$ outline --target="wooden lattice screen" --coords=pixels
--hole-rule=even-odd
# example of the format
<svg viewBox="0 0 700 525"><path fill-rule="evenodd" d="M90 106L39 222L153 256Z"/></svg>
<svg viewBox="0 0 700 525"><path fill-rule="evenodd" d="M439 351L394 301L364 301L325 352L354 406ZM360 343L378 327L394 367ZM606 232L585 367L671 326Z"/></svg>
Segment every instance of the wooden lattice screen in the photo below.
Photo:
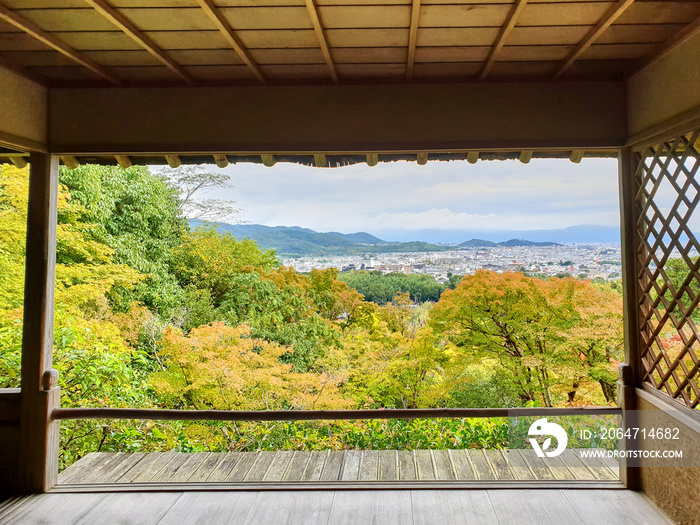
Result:
<svg viewBox="0 0 700 525"><path fill-rule="evenodd" d="M700 345L700 270L700 244L692 230L700 220L700 213L694 214L700 200L700 129L637 152L635 179L637 231L636 247L641 339L640 347L643 380L692 408L700 408L700 389L698 385Z"/></svg>

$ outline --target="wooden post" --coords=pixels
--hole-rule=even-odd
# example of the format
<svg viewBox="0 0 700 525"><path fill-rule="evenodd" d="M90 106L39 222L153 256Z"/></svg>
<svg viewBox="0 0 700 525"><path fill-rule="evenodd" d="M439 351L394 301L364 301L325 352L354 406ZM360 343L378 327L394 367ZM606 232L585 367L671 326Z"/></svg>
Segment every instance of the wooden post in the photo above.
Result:
<svg viewBox="0 0 700 525"><path fill-rule="evenodd" d="M59 406L60 393L57 383L58 376L52 365L57 208L58 174L58 157L45 154L31 154L26 257L21 384L20 447L18 489L23 492L45 492L56 484L58 472L59 423L50 419L51 410Z"/></svg>
<svg viewBox="0 0 700 525"><path fill-rule="evenodd" d="M635 155L631 147L625 147L619 151L619 191L621 222L621 241L623 292L623 311L625 358L626 364L620 365L620 376L618 384L618 404L623 409L622 428L634 428L636 424L633 415L636 408L636 397L635 388L639 386L641 381L640 337L639 322L638 281L637 248L638 244L637 227L636 185L634 180L636 169ZM639 490L639 479L638 468L631 466L631 462L625 459L620 459L620 479L630 489ZM634 440L622 439L620 443L620 450L630 450L636 447Z"/></svg>

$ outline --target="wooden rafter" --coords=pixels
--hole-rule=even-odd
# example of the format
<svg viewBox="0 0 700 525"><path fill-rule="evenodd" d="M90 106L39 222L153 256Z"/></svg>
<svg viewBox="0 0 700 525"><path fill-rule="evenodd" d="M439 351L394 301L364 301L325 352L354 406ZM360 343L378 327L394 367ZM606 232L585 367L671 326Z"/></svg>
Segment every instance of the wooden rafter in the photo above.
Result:
<svg viewBox="0 0 700 525"><path fill-rule="evenodd" d="M643 69L660 59L679 46L700 32L700 17L698 17L671 38L662 44L660 48L647 57L638 71Z"/></svg>
<svg viewBox="0 0 700 525"><path fill-rule="evenodd" d="M379 162L378 158L378 154L374 153L375 154L367 154L366 157L366 162L368 166L372 167L377 166L378 162Z"/></svg>
<svg viewBox="0 0 700 525"><path fill-rule="evenodd" d="M339 78L332 58L323 26L320 19L317 6L315 0L305 0L307 9L311 20L330 74L335 83L339 83Z"/></svg>
<svg viewBox="0 0 700 525"><path fill-rule="evenodd" d="M60 159L63 164L69 169L74 170L72 169L77 169L80 165L80 163L75 156L60 156Z"/></svg>
<svg viewBox="0 0 700 525"><path fill-rule="evenodd" d="M476 164L479 159L479 152L477 151L472 151L467 153L467 161L471 164Z"/></svg>
<svg viewBox="0 0 700 525"><path fill-rule="evenodd" d="M132 164L131 160L129 156L124 156L116 155L115 158L120 167L124 169L126 169L132 166Z"/></svg>
<svg viewBox="0 0 700 525"><path fill-rule="evenodd" d="M248 52L237 36L227 20L220 11L214 4L212 0L197 0L200 6L214 23L224 38L253 73L260 83L265 83L266 79L258 65Z"/></svg>
<svg viewBox="0 0 700 525"><path fill-rule="evenodd" d="M634 1L635 0L619 0L616 4L612 5L598 23L584 37L563 62L556 71L553 78L558 78L595 42L610 25L614 23Z"/></svg>
<svg viewBox="0 0 700 525"><path fill-rule="evenodd" d="M419 20L420 16L421 0L413 0L409 35L408 54L406 76L406 80L411 80L413 76L417 38Z"/></svg>
<svg viewBox="0 0 700 525"><path fill-rule="evenodd" d="M580 163L582 159L584 154L584 150L575 150L571 152L570 157L570 161L574 163Z"/></svg>
<svg viewBox="0 0 700 525"><path fill-rule="evenodd" d="M26 167L28 163L25 156L10 156L9 159L12 164L16 167L20 169L22 169Z"/></svg>
<svg viewBox="0 0 700 525"><path fill-rule="evenodd" d="M4 20L67 57L85 67L94 73L114 84L120 85L121 81L116 77L110 73L103 67L50 34L41 29L33 23L19 16L11 10L1 5L0 6L0 19Z"/></svg>
<svg viewBox="0 0 700 525"><path fill-rule="evenodd" d="M327 167L327 158L325 154L314 154L314 165L317 167Z"/></svg>
<svg viewBox="0 0 700 525"><path fill-rule="evenodd" d="M172 168L177 168L181 165L181 161L178 155L165 155L164 157L168 165Z"/></svg>
<svg viewBox="0 0 700 525"><path fill-rule="evenodd" d="M512 31L527 4L527 0L516 0L512 7L504 24L501 28L495 42L490 51L486 61L479 76L479 80L484 80L490 71L493 65L497 59L504 45L506 40Z"/></svg>
<svg viewBox="0 0 700 525"><path fill-rule="evenodd" d="M419 165L426 165L428 161L428 153L418 153L416 158L418 166Z"/></svg>
<svg viewBox="0 0 700 525"><path fill-rule="evenodd" d="M530 161L533 155L533 151L527 150L522 150L519 157L520 162L524 164L528 164Z"/></svg>
<svg viewBox="0 0 700 525"><path fill-rule="evenodd" d="M154 43L151 39L135 27L129 20L116 10L104 0L85 0L85 2L96 10L126 34L134 41L146 50L169 69L187 83L194 84L193 78L180 66Z"/></svg>
<svg viewBox="0 0 700 525"><path fill-rule="evenodd" d="M228 166L229 162L227 156L223 154L218 154L220 155L213 155L214 160L218 168L224 168Z"/></svg>
<svg viewBox="0 0 700 525"><path fill-rule="evenodd" d="M19 65L8 59L0 52L0 68L8 70L14 73L27 79L40 84L44 83L43 79L33 73L28 71L25 67Z"/></svg>
<svg viewBox="0 0 700 525"><path fill-rule="evenodd" d="M261 154L261 160L263 165L267 167L271 167L275 165L276 164L276 160L273 154Z"/></svg>

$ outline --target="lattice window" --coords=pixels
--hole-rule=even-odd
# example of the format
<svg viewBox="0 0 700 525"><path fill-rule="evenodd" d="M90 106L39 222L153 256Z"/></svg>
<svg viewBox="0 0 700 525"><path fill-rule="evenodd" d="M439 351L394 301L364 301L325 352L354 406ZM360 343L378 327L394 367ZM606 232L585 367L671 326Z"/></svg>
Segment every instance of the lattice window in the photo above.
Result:
<svg viewBox="0 0 700 525"><path fill-rule="evenodd" d="M698 380L700 363L700 307L700 244L692 230L698 231L700 224L700 213L694 214L700 200L700 130L637 152L635 177L637 224L637 256L640 309L641 357L646 381L692 408L700 408L700 389Z"/></svg>

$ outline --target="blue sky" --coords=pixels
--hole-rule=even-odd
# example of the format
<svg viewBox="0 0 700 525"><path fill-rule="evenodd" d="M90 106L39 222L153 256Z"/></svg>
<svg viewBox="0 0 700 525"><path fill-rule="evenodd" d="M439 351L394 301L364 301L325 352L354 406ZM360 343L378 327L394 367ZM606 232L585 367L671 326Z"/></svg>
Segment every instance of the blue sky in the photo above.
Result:
<svg viewBox="0 0 700 525"><path fill-rule="evenodd" d="M533 159L527 166L517 161L480 161L474 165L463 162L430 162L424 166L406 162L384 163L372 168L362 164L340 168L315 168L280 162L271 168L253 164L236 164L221 170L213 165L209 169L229 175L232 187L207 196L233 200L243 209L241 219L247 222L269 225L300 226L320 231L338 231L346 233L360 231L395 235L424 229L482 231L556 229L580 224L619 226L617 159L585 159L579 164L557 159Z"/></svg>

